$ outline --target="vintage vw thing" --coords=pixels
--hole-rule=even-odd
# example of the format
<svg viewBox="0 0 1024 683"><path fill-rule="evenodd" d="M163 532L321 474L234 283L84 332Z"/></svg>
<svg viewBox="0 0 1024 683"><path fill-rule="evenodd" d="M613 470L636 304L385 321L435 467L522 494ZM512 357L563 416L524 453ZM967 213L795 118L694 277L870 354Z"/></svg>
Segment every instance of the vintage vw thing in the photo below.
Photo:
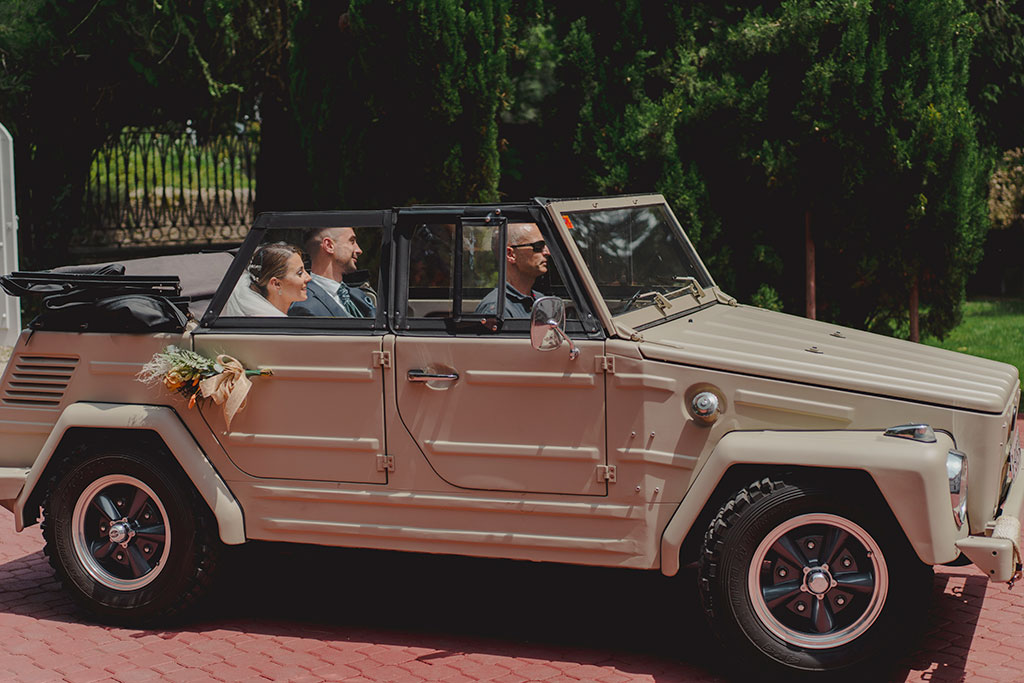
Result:
<svg viewBox="0 0 1024 683"><path fill-rule="evenodd" d="M833 671L858 666L908 635L900 627L932 585L932 565L972 562L993 581L1012 582L1019 574L1019 516L1018 372L1008 365L739 304L717 287L662 196L648 195L479 205L418 206L377 211L262 214L197 321L155 332L108 315L111 296L136 293L133 277L95 276L113 290L94 289L95 323L76 305L72 324L54 306L20 336L0 385L0 504L12 511L18 531L41 518L48 557L71 596L101 620L142 625L178 617L211 586L221 548L253 539L647 569L671 576L695 562L700 598L712 627L730 648L767 664L805 671ZM374 309L371 317L226 316L229 300L254 282L253 254L262 243L284 241L307 249L319 229L354 227ZM223 353L269 376L254 377L245 405L230 418L208 398L192 409L179 394L137 380L141 366L171 344L213 360ZM482 298L505 289L523 253L540 263L531 318L516 318L500 295L495 313L476 313ZM81 278L59 278L50 291L83 290ZM534 227L543 239L516 243ZM20 274L30 282L48 282L46 274Z"/></svg>

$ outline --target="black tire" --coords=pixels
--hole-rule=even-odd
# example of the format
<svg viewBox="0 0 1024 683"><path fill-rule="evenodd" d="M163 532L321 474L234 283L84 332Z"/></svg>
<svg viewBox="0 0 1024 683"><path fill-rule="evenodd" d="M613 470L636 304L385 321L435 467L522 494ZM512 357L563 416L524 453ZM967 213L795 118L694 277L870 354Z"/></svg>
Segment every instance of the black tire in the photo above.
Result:
<svg viewBox="0 0 1024 683"><path fill-rule="evenodd" d="M926 600L932 589L932 569L916 558L891 515L874 496L853 500L833 491L764 479L737 493L719 512L707 530L699 571L699 589L704 609L715 632L731 652L744 652L747 665L772 664L777 672L848 671L883 661L890 645L908 641L906 627L923 617Z"/></svg>
<svg viewBox="0 0 1024 683"><path fill-rule="evenodd" d="M131 449L114 449L65 464L51 483L44 505L43 531L46 554L57 575L77 603L103 622L140 627L175 621L193 609L212 583L221 546L209 510L168 453L144 455Z"/></svg>

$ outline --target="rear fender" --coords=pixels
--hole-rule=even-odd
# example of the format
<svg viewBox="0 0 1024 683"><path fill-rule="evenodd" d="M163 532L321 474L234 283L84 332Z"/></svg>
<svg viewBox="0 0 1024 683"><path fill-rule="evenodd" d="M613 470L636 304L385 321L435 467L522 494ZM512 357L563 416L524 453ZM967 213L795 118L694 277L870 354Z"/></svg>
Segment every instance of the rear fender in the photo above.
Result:
<svg viewBox="0 0 1024 683"><path fill-rule="evenodd" d="M241 507L227 486L175 412L170 408L163 406L133 405L79 402L70 405L64 410L43 446L25 480L25 484L14 503L13 509L17 532L34 523L34 511L30 501L39 501L36 491L44 477L48 465L61 444L68 430L72 428L130 430L141 430L153 432L161 439L212 511L217 521L221 540L227 544L241 544L245 542L244 518Z"/></svg>

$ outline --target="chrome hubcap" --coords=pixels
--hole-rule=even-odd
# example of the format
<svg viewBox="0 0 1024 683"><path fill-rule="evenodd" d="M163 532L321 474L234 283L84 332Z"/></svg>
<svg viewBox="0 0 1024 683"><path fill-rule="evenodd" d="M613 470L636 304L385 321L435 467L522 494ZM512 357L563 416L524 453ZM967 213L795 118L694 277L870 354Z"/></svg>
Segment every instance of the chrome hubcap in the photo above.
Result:
<svg viewBox="0 0 1024 683"><path fill-rule="evenodd" d="M131 529L127 520L126 519L111 525L108 535L109 541L112 543L121 544L127 541L134 533Z"/></svg>
<svg viewBox="0 0 1024 683"><path fill-rule="evenodd" d="M824 569L813 569L807 573L806 586L809 592L817 596L822 596L828 591L831 586L831 578L826 568Z"/></svg>

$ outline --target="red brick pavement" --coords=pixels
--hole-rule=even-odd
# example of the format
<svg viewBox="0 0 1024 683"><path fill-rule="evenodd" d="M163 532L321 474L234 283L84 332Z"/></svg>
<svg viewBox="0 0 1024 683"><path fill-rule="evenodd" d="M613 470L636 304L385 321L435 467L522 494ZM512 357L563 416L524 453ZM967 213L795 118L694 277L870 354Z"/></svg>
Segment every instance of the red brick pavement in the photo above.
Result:
<svg viewBox="0 0 1024 683"><path fill-rule="evenodd" d="M203 614L183 627L161 631L114 628L91 623L64 597L44 557L38 526L15 535L11 515L0 509L0 681L134 682L139 681L443 681L548 682L726 681L725 656L708 635L695 594L692 569L671 580L654 573L262 544L244 547L229 558L223 568L229 576ZM923 637L884 677L892 681L1024 681L1024 585L989 584L977 569L939 568L934 585L935 599Z"/></svg>
<svg viewBox="0 0 1024 683"><path fill-rule="evenodd" d="M694 593L692 571L672 581L650 573L325 549L262 544L237 552L224 566L231 577L203 615L185 627L164 631L121 629L93 624L80 615L60 590L43 555L38 527L16 535L10 513L0 513L0 681L253 681L519 681L725 681L720 652L707 634ZM1003 584L991 584L974 568L939 568L935 581L935 600L922 643L892 667L890 681L1024 681L1024 584L1011 591Z"/></svg>

